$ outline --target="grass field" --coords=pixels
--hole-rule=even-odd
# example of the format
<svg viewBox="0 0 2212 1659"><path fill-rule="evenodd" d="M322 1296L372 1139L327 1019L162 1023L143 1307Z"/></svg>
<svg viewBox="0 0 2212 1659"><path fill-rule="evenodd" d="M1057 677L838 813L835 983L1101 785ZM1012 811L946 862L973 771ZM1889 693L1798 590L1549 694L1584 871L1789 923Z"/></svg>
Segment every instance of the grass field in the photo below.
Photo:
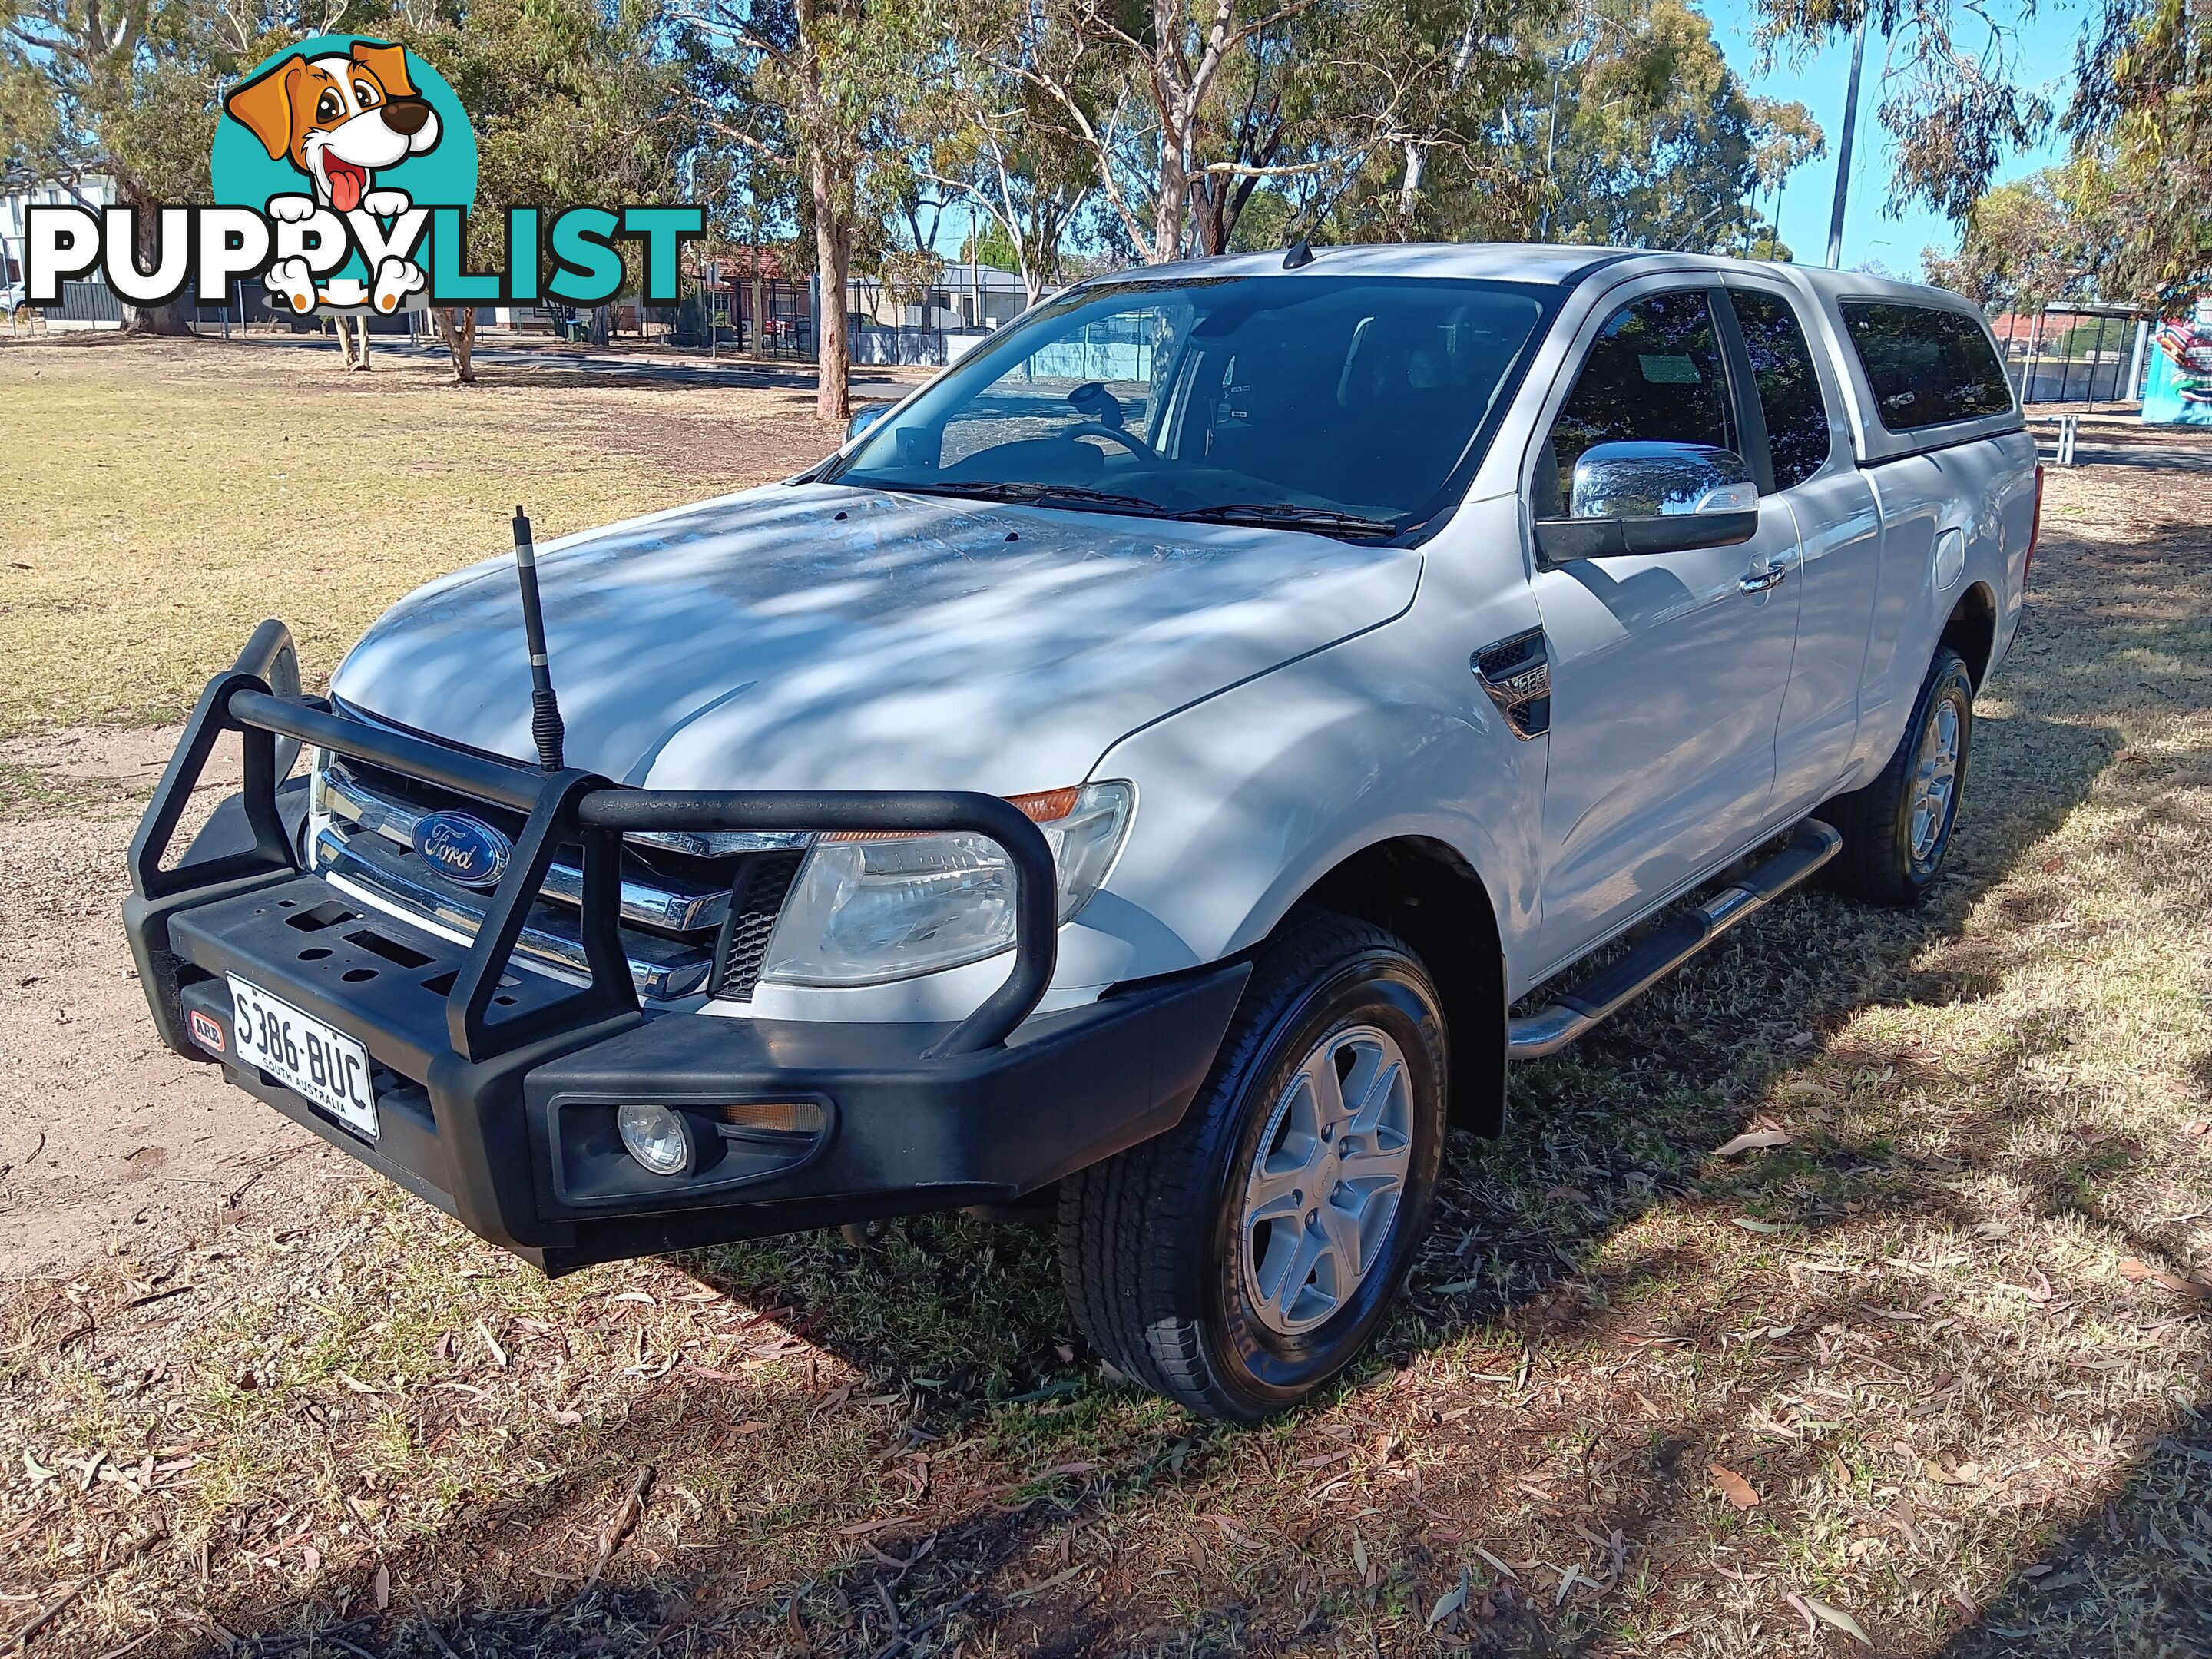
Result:
<svg viewBox="0 0 2212 1659"><path fill-rule="evenodd" d="M817 1236L592 1270L551 1285L373 1180L329 1184L285 1214L0 1289L0 1639L31 1626L33 1653L458 1655L961 1654L2191 1655L2212 1651L2212 474L2101 466L2054 476L2021 641L1981 703L1954 872L1918 915L1876 914L1814 893L1759 917L1565 1057L1517 1071L1505 1139L1455 1141L1441 1217L1406 1304L1369 1363L1320 1405L1256 1431L1199 1425L1103 1370L1066 1321L1047 1237L957 1218L907 1223L865 1249ZM403 555L364 477L318 515L325 544L385 549L375 575L349 574L314 625L318 658L414 577L494 544L520 447L556 526L779 470L747 446L787 413L693 408L568 386L435 406L431 390L240 385L185 349L112 349L71 362L0 350L1 420L39 428L42 447L149 461L228 516L222 580L179 610L163 580L137 478L32 485L35 605L8 599L4 702L10 725L175 717L198 679L297 577L269 434L327 455L359 422L398 422L445 465ZM56 784L14 811L114 818ZM695 443L723 458L714 477L666 464ZM1719 1154L1747 1127L1782 1130L1784 1144ZM69 554L70 523L118 526Z"/></svg>
<svg viewBox="0 0 2212 1659"><path fill-rule="evenodd" d="M810 415L811 392L790 386L743 390L670 387L581 367L556 352L526 367L490 366L476 386L447 385L439 357L383 347L367 375L338 373L335 350L303 340L129 344L82 336L0 350L0 514L9 527L0 540L0 738L50 723L161 721L188 705L208 675L233 659L254 621L279 613L293 624L306 668L325 674L370 620L423 580L506 547L514 505L528 507L541 540L650 509L790 474L835 446Z"/></svg>

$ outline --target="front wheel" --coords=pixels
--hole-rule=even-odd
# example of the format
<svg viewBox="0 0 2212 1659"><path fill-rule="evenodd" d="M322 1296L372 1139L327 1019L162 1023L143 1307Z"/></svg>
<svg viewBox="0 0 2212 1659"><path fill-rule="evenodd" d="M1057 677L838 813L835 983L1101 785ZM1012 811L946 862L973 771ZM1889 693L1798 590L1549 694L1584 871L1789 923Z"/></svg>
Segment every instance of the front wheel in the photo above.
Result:
<svg viewBox="0 0 2212 1659"><path fill-rule="evenodd" d="M1063 1280L1077 1320L1093 1345L1124 1372L1200 1414L1249 1422L1301 1402L1349 1364L1372 1334L1401 1285L1427 1223L1442 1159L1448 1080L1444 1024L1437 993L1418 957L1388 931L1329 912L1297 915L1264 952L1209 1079L1177 1128L1068 1179L1062 1187L1059 1241Z"/></svg>
<svg viewBox="0 0 2212 1659"><path fill-rule="evenodd" d="M1973 723L1972 677L1959 653L1943 647L1936 653L1904 735L1882 773L1870 785L1831 800L1816 813L1842 833L1844 847L1829 868L1838 889L1869 902L1896 906L1916 905L1936 880L1948 851L1966 774Z"/></svg>

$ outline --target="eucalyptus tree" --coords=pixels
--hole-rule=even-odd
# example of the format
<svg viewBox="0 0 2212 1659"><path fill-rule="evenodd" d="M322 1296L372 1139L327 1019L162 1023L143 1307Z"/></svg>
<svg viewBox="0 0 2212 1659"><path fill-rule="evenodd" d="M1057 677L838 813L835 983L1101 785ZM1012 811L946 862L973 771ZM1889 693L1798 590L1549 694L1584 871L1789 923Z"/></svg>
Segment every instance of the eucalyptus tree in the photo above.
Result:
<svg viewBox="0 0 2212 1659"><path fill-rule="evenodd" d="M1749 94L1712 40L1709 23L1681 0L1584 0L1571 31L1547 46L1556 67L1547 100L1531 103L1518 130L1520 146L1534 161L1540 154L1547 192L1534 231L1545 240L1703 250L1724 249L1741 240L1749 212L1747 204L1759 180L1759 147L1763 135Z"/></svg>
<svg viewBox="0 0 2212 1659"><path fill-rule="evenodd" d="M447 80L469 114L479 155L476 206L469 219L469 257L482 269L505 264L505 209L529 205L554 216L571 207L666 203L683 196L683 175L698 136L684 65L668 48L665 0L404 0L382 19L361 18L356 27L384 33L416 51ZM475 307L440 307L435 319L459 383L474 380ZM622 247L629 278L638 277L636 248Z"/></svg>
<svg viewBox="0 0 2212 1659"><path fill-rule="evenodd" d="M1402 158L1395 167L1371 166L1327 207L1326 229L1343 240L1400 236L1595 243L1720 251L1756 243L1762 231L1754 202L1821 147L1820 131L1802 106L1754 99L1723 58L1704 18L1680 0L1571 0L1547 9L1463 12L1456 42L1446 12L1423 21L1412 0L1401 0L1395 57L1370 58L1375 75L1391 66L1426 99L1404 100Z"/></svg>
<svg viewBox="0 0 2212 1659"><path fill-rule="evenodd" d="M1087 155L1099 190L1127 244L1150 262L1175 259L1188 252L1193 205L1210 180L1261 179L1311 170L1312 163L1267 161L1270 118L1235 129L1224 147L1217 125L1241 72L1256 94L1269 54L1289 55L1282 43L1295 24L1339 0L1036 0L1038 22L993 57L995 68L1036 90L1066 138ZM1218 225L1223 204L1208 198Z"/></svg>
<svg viewBox="0 0 2212 1659"><path fill-rule="evenodd" d="M920 155L919 176L946 202L957 204L989 223L1008 252L1032 305L1060 276L1068 236L1099 197L1101 177L1085 127L1070 118L1069 108L1101 112L1108 149L1116 143L1127 85L1115 66L1068 31L1066 14L1024 0L943 0L932 7L929 25L936 48L904 115ZM1070 103L1046 90L1048 82L1062 88Z"/></svg>
<svg viewBox="0 0 2212 1659"><path fill-rule="evenodd" d="M908 0L679 0L675 15L698 72L702 122L714 138L752 151L765 166L797 181L800 215L811 224L819 304L816 321L818 418L840 423L850 414L850 326L846 299L857 238L881 228L880 213L864 222L865 190L871 168L908 165L899 116L914 93L916 65L928 48L927 9Z"/></svg>
<svg viewBox="0 0 2212 1659"><path fill-rule="evenodd" d="M2019 26L2037 12L2033 0L1758 0L1766 49L1802 57L1864 26L1881 40L1880 119L1896 142L1892 201L1929 205L1966 227L1984 199L1997 167L2010 155L2059 130L2070 140L2076 165L2064 182L2076 209L2100 230L2084 254L2105 288L2177 305L2212 288L2212 6L2201 0L2102 0L2085 10L2076 40L2074 90L2062 110L2045 92L2051 65L2027 59Z"/></svg>

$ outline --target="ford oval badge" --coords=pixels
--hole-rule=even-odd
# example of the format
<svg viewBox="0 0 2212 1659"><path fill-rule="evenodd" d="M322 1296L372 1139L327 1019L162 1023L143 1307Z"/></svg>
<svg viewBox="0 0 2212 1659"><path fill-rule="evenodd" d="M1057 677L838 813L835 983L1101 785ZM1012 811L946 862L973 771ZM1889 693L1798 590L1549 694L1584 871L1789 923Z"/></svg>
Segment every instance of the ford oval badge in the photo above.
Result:
<svg viewBox="0 0 2212 1659"><path fill-rule="evenodd" d="M410 841L415 851L443 875L473 888L496 885L507 869L513 847L507 838L495 828L469 815L453 811L434 811L418 819Z"/></svg>

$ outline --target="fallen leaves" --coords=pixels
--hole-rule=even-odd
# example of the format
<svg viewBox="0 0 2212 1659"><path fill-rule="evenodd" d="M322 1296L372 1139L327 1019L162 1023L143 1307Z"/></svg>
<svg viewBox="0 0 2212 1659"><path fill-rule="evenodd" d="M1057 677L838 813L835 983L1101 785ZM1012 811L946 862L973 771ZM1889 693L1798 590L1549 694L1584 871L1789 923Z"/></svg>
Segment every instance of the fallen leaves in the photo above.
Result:
<svg viewBox="0 0 2212 1659"><path fill-rule="evenodd" d="M1785 1146L1791 1144L1791 1137L1788 1131L1777 1127L1749 1130L1736 1135L1715 1150L1714 1157L1724 1158L1732 1158L1750 1151Z"/></svg>
<svg viewBox="0 0 2212 1659"><path fill-rule="evenodd" d="M2137 1258L2127 1257L2121 1260L2118 1265L2121 1274L2132 1282L2154 1284L2171 1292L2200 1301L2212 1301L2212 1285L2191 1277L2186 1278L2156 1267Z"/></svg>
<svg viewBox="0 0 2212 1659"><path fill-rule="evenodd" d="M1474 1546L1475 1553L1490 1565L1509 1579L1518 1583L1521 1575L1504 1560L1486 1548L1480 1546Z"/></svg>
<svg viewBox="0 0 2212 1659"><path fill-rule="evenodd" d="M1870 1649L1874 1644L1863 1628L1851 1614L1815 1598L1793 1592L1785 1597L1789 1604L1806 1620L1808 1637L1816 1635L1820 1623L1824 1623L1844 1632Z"/></svg>
<svg viewBox="0 0 2212 1659"><path fill-rule="evenodd" d="M1440 1598L1427 1616L1427 1628L1431 1630L1465 1607L1468 1602L1471 1586L1471 1576L1469 1569L1463 1565L1457 1587Z"/></svg>
<svg viewBox="0 0 2212 1659"><path fill-rule="evenodd" d="M1746 1478L1739 1473L1716 1462L1708 1464L1716 1486L1729 1503L1740 1511L1748 1512L1760 1503L1759 1495Z"/></svg>
<svg viewBox="0 0 2212 1659"><path fill-rule="evenodd" d="M588 1590L597 1586L609 1562L635 1526L654 1480L655 1470L649 1465L638 1468L631 1486L608 1522L599 1540L596 1558L586 1577L584 1588Z"/></svg>
<svg viewBox="0 0 2212 1659"><path fill-rule="evenodd" d="M1066 1584L1087 1571L1087 1564L1077 1564L1063 1570L1045 1579L1015 1589L1008 1593L1003 1599L1009 1605L1018 1605Z"/></svg>
<svg viewBox="0 0 2212 1659"><path fill-rule="evenodd" d="M837 1535L848 1538L860 1537L910 1522L915 1517L906 1515L897 1515L851 1524L836 1528Z"/></svg>

